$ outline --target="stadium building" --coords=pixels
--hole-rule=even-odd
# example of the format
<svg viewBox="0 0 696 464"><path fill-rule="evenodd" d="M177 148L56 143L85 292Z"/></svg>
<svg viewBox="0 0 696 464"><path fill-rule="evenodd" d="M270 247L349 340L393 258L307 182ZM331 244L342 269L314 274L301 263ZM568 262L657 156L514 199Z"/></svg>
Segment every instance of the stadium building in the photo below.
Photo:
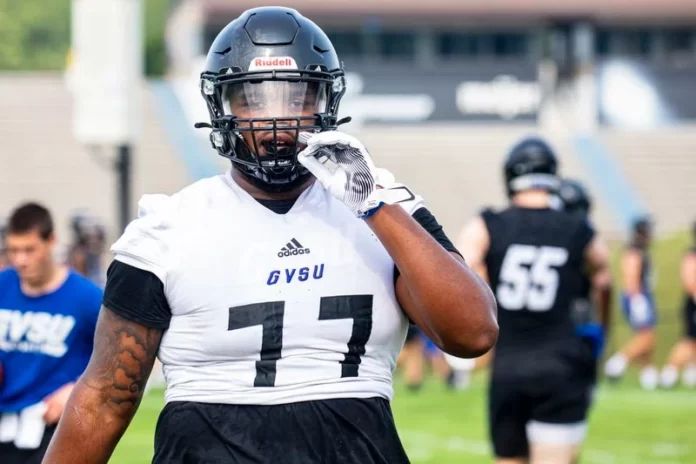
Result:
<svg viewBox="0 0 696 464"><path fill-rule="evenodd" d="M445 224L456 227L482 204L503 202L497 168L507 146L521 134L540 130L555 142L567 173L587 179L599 201L599 220L605 228L620 233L633 216L644 210L655 214L660 230L682 229L692 218L683 216L684 203L696 211L696 191L689 184L696 174L696 166L689 162L696 148L696 137L690 127L696 117L696 101L690 97L696 81L696 8L686 0L582 1L535 1L495 0L483 3L440 0L425 2L327 2L319 0L276 1L297 9L324 27L345 63L350 88L341 112L354 118L346 129L360 133L377 155L400 159L392 166L411 181L420 183L438 202L450 188L462 202L459 209L445 214ZM260 4L254 1L180 0L170 16L167 39L172 76L195 76L204 54L219 30L242 11ZM415 179L422 157L442 166L446 179ZM199 105L191 96L179 91L179 99ZM483 173L475 179L461 173L473 170ZM664 183L666 170L673 181L667 189ZM414 133L414 123L425 128Z"/></svg>
<svg viewBox="0 0 696 464"><path fill-rule="evenodd" d="M585 180L595 197L595 221L615 238L622 238L631 219L640 211L654 214L659 233L686 230L696 210L696 162L696 99L696 9L690 0L561 1L552 0L467 2L453 0L358 2L331 2L316 0L276 1L294 7L324 27L344 60L350 86L341 106L341 115L354 117L344 130L358 134L381 164L423 194L452 236L483 205L501 205L506 201L499 168L506 151L519 137L537 131L549 137L560 154L563 173ZM100 213L110 231L117 230L113 172L102 167L109 152L82 145L74 139L71 124L74 92L59 73L3 73L0 77L0 98L10 118L5 122L6 144L0 210L7 211L27 196L52 203L57 217L68 217L76 206ZM168 22L167 39L169 70L166 79L143 81L140 103L142 125L134 150L133 199L146 192L172 192L191 180L220 172L228 163L212 151L205 130L193 130L193 123L209 117L197 86L205 52L219 29L243 10L262 3L248 0L173 0ZM50 122L37 138L34 120L37 113ZM84 191L105 191L104 195L85 196ZM45 156L45 146L50 146L52 157ZM84 173L75 183L74 172Z"/></svg>

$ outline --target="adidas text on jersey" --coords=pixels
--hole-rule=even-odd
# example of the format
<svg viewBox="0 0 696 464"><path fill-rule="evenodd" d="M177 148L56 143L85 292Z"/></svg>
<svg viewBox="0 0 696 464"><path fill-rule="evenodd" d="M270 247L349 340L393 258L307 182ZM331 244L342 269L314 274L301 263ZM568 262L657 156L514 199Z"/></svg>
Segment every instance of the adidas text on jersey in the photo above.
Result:
<svg viewBox="0 0 696 464"><path fill-rule="evenodd" d="M278 253L278 257L286 257L295 255L310 254L310 249L304 247L294 238L284 246L281 249Z"/></svg>

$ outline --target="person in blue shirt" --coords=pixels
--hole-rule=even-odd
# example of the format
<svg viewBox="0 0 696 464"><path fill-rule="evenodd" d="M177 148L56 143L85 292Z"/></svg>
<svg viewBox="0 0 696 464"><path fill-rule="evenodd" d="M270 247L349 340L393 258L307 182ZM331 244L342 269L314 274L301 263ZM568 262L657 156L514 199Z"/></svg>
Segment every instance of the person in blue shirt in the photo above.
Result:
<svg viewBox="0 0 696 464"><path fill-rule="evenodd" d="M67 267L56 262L53 256L56 242L51 215L45 207L35 203L27 203L17 208L8 219L5 243L10 266L0 272L0 462L4 464L27 464L40 463L75 382L86 366L92 351L94 331L102 298L102 290Z"/></svg>

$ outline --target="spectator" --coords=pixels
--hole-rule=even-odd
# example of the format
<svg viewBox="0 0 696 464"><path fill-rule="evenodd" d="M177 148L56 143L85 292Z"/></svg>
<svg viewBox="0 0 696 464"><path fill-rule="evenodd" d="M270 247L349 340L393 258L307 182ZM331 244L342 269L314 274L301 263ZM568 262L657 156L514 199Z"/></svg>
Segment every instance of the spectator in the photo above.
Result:
<svg viewBox="0 0 696 464"><path fill-rule="evenodd" d="M105 230L102 224L95 218L79 214L74 216L71 221L71 225L73 233L73 242L70 248L68 256L68 264L79 273L90 280L97 285L103 288L106 276L103 265L103 260L105 248Z"/></svg>
<svg viewBox="0 0 696 464"><path fill-rule="evenodd" d="M6 223L5 218L0 218L0 270L4 269L8 264L6 249L5 243L6 227Z"/></svg>
<svg viewBox="0 0 696 464"><path fill-rule="evenodd" d="M10 267L0 272L0 390L0 463L5 464L39 464L41 460L75 382L86 366L92 350L93 336L102 296L102 291L88 281L54 260L53 253L56 242L51 215L45 207L34 203L28 203L17 208L9 218L5 240Z"/></svg>

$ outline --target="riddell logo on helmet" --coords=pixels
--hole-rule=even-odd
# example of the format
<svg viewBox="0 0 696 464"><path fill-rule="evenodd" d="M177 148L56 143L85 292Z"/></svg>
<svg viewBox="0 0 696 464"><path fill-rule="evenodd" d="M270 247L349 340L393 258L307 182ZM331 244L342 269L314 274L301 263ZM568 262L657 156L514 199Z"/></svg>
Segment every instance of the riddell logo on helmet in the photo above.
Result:
<svg viewBox="0 0 696 464"><path fill-rule="evenodd" d="M249 67L249 71L273 69L297 69L297 65L293 57L286 56L281 56L277 57L257 57L252 60Z"/></svg>

